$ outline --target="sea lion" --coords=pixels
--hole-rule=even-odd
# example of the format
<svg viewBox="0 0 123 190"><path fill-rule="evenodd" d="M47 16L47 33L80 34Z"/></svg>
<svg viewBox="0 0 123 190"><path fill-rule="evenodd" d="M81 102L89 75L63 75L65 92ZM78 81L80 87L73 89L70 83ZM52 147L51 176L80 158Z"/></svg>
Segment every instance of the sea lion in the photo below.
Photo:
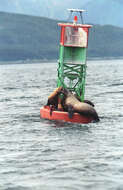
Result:
<svg viewBox="0 0 123 190"><path fill-rule="evenodd" d="M62 111L63 109L61 104L61 100L59 95L60 95L62 88L63 87L59 87L57 88L52 92L48 98L47 104L45 105L50 106L50 115L52 115L52 113L54 110L58 110Z"/></svg>
<svg viewBox="0 0 123 190"><path fill-rule="evenodd" d="M48 98L47 106L48 104L50 107L50 115L52 115L52 112L55 110L60 110L67 111L70 119L71 117L72 119L74 112L78 113L87 117L90 117L94 119L92 120L99 121L99 119L98 115L96 111L93 107L94 107L94 105L91 101L85 100L85 102L81 102L76 96L77 95L71 94L73 93L66 89L64 89L63 87L59 87L55 89ZM61 94L63 95L62 99L60 98Z"/></svg>
<svg viewBox="0 0 123 190"><path fill-rule="evenodd" d="M99 121L99 119L98 115L96 111L93 107L93 106L88 104L88 103L81 102L75 97L76 96L71 93L73 92L71 92L66 89L63 89L62 87L61 92L64 96L63 100L62 101L62 105L65 111L67 111L70 118L72 118L74 113L75 112L80 114L84 116L93 118L94 121Z"/></svg>
<svg viewBox="0 0 123 190"><path fill-rule="evenodd" d="M61 93L62 87L59 87L57 88L52 92L48 98L47 105L53 105L55 109L56 108L57 110L58 106L58 100L59 102L58 98L60 93Z"/></svg>
<svg viewBox="0 0 123 190"><path fill-rule="evenodd" d="M57 88L52 92L48 98L47 105L52 105L55 107L53 108L59 109L63 109L61 103L61 98L59 98L59 95L62 93L63 87L59 87ZM94 105L91 101L87 100L84 100L84 102L94 107ZM75 94L73 95L81 102L80 98Z"/></svg>

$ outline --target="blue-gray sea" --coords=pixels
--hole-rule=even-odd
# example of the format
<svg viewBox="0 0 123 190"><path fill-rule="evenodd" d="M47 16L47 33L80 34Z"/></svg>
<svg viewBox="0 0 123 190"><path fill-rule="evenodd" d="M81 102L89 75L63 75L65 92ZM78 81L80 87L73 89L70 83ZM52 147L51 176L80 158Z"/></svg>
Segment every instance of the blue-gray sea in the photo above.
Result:
<svg viewBox="0 0 123 190"><path fill-rule="evenodd" d="M40 119L40 107L46 104L48 95L56 88L57 68L57 63L8 64L1 64L0 67L0 190L123 190L123 60L95 60L87 62L86 94L85 97L93 102L100 117L100 123L82 124L74 124L57 122Z"/></svg>

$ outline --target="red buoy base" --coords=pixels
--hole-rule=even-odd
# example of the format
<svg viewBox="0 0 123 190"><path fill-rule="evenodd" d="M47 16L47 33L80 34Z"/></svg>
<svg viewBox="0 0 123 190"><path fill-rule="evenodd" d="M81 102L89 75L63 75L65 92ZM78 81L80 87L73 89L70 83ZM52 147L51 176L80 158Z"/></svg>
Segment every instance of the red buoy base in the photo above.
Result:
<svg viewBox="0 0 123 190"><path fill-rule="evenodd" d="M68 112L54 110L51 115L50 112L50 108L49 106L45 106L41 108L40 111L40 117L45 119L54 120L58 120L66 122L78 123L82 123L85 124L89 123L93 121L93 119L89 117L83 116L77 113L74 113L73 117L71 118L69 118L68 113Z"/></svg>

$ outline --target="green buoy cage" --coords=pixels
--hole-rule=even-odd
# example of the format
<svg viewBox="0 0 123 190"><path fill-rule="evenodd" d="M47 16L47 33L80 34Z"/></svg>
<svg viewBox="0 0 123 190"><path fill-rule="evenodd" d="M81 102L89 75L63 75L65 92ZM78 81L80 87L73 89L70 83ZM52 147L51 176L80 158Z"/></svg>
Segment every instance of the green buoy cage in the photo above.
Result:
<svg viewBox="0 0 123 190"><path fill-rule="evenodd" d="M61 26L61 34L59 52L58 71L57 86L63 86L63 87L68 89L73 92L79 97L81 101L84 101L85 89L86 69L87 65L86 64L86 59L88 40L88 34L89 28L92 26L88 25L78 24L64 23L60 23L57 25Z"/></svg>

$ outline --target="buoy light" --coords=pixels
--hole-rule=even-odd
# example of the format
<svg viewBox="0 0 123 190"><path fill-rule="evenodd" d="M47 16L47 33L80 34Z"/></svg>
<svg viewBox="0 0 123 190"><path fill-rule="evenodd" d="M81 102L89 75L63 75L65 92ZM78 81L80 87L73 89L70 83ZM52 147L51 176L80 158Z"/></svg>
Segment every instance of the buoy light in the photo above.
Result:
<svg viewBox="0 0 123 190"><path fill-rule="evenodd" d="M78 17L76 16L74 16L74 24L76 24L78 20Z"/></svg>

